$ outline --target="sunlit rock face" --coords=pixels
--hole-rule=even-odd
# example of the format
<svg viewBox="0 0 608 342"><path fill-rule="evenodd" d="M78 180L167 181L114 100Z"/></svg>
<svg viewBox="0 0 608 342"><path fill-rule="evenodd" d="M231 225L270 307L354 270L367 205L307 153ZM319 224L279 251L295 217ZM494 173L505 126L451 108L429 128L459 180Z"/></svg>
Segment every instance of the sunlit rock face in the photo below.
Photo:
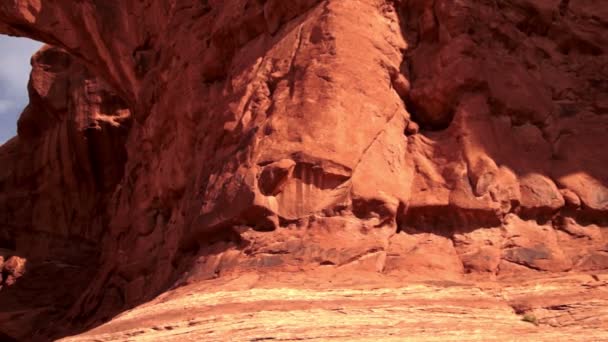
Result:
<svg viewBox="0 0 608 342"><path fill-rule="evenodd" d="M19 119L19 135L0 148L0 244L3 259L27 260L25 270L12 277L0 294L0 332L17 340L61 335L95 325L176 285L246 272L312 272L321 268L342 272L375 272L385 276L488 281L550 273L599 271L608 268L608 151L602 146L608 142L608 56L608 8L593 1L478 1L370 0L84 1L4 0L0 6L0 33L28 37L49 43L33 57L29 105Z"/></svg>

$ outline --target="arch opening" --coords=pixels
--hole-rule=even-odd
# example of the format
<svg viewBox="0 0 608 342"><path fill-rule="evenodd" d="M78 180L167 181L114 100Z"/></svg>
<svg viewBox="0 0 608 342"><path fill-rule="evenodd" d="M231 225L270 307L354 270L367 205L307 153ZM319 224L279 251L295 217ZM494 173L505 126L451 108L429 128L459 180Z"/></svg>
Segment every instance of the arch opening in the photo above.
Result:
<svg viewBox="0 0 608 342"><path fill-rule="evenodd" d="M31 70L30 57L44 44L37 41L25 38L18 38L2 35L0 35L0 78L0 145L5 143L17 134L17 121L22 111L28 103L28 95L27 86Z"/></svg>

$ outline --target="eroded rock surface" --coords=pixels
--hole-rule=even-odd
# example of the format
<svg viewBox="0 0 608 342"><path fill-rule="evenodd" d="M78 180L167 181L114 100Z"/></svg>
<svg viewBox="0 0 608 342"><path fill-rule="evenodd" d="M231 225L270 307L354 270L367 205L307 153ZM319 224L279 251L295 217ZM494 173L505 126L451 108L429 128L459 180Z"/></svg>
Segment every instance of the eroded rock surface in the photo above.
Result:
<svg viewBox="0 0 608 342"><path fill-rule="evenodd" d="M19 119L19 135L0 148L0 243L3 271L11 257L26 263L0 294L0 333L17 340L56 337L96 326L176 285L193 284L249 272L292 272L333 278L334 274L368 272L382 276L458 281L502 282L561 273L602 273L608 266L608 153L604 148L608 126L608 6L592 1L487 1L361 0L89 1L8 0L0 3L0 33L29 37L49 43L31 59L30 103Z"/></svg>
<svg viewBox="0 0 608 342"><path fill-rule="evenodd" d="M265 274L234 279L222 279L205 283L203 287L192 285L169 292L148 303L120 315L110 322L81 335L65 338L60 341L124 341L131 340L152 341L156 340L171 341L195 340L216 341L273 341L277 340L340 341L507 341L519 340L552 341L606 340L608 335L604 328L608 313L607 283L605 277L594 279L589 276L563 277L502 283L499 287L496 283L419 282L408 281L407 285L395 279L351 272L352 279L337 279L335 284L319 282L305 276L304 287L301 278L293 274Z"/></svg>

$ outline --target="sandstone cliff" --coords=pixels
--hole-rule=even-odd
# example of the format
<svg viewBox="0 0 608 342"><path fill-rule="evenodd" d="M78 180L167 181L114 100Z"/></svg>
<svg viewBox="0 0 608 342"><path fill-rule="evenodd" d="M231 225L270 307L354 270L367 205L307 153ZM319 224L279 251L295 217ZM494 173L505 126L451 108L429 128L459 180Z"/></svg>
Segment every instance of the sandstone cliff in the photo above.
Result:
<svg viewBox="0 0 608 342"><path fill-rule="evenodd" d="M390 279L504 283L518 279L562 274L602 273L608 266L608 137L608 6L592 0L427 1L423 0L272 0L122 1L4 0L0 5L0 33L33 38L50 44L33 56L29 103L18 122L18 136L0 148L0 243L4 285L0 294L0 334L19 340L50 338L90 328L171 288L250 272L306 275L330 279L347 273L354 284L367 271Z"/></svg>

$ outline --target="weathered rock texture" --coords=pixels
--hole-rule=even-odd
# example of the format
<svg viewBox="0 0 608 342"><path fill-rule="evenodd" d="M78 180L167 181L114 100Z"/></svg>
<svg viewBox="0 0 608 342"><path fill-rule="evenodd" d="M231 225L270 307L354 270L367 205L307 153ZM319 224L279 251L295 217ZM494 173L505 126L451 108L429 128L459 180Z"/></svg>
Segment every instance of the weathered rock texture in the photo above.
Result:
<svg viewBox="0 0 608 342"><path fill-rule="evenodd" d="M9 339L43 339L94 326L175 286L247 272L299 272L332 278L331 273L368 272L405 279L500 281L563 272L600 272L608 268L608 151L603 147L608 141L608 5L591 0L509 0L505 1L439 0L191 0L131 1L3 0L0 4L0 33L29 37L50 43L34 56L29 90L31 101L19 120L19 136L0 147L0 258L14 261L3 266L4 287L0 293L0 332Z"/></svg>
<svg viewBox="0 0 608 342"><path fill-rule="evenodd" d="M152 301L120 315L110 322L83 334L61 340L67 342L88 341L313 341L559 341L604 341L608 339L605 322L608 317L607 281L584 276L512 282L505 282L498 288L496 283L479 283L475 284L440 282L410 283L406 285L369 275L345 286L334 286L296 277L292 274L282 274L280 283L263 275L236 279L221 279L207 282L203 286L194 284L162 295Z"/></svg>

